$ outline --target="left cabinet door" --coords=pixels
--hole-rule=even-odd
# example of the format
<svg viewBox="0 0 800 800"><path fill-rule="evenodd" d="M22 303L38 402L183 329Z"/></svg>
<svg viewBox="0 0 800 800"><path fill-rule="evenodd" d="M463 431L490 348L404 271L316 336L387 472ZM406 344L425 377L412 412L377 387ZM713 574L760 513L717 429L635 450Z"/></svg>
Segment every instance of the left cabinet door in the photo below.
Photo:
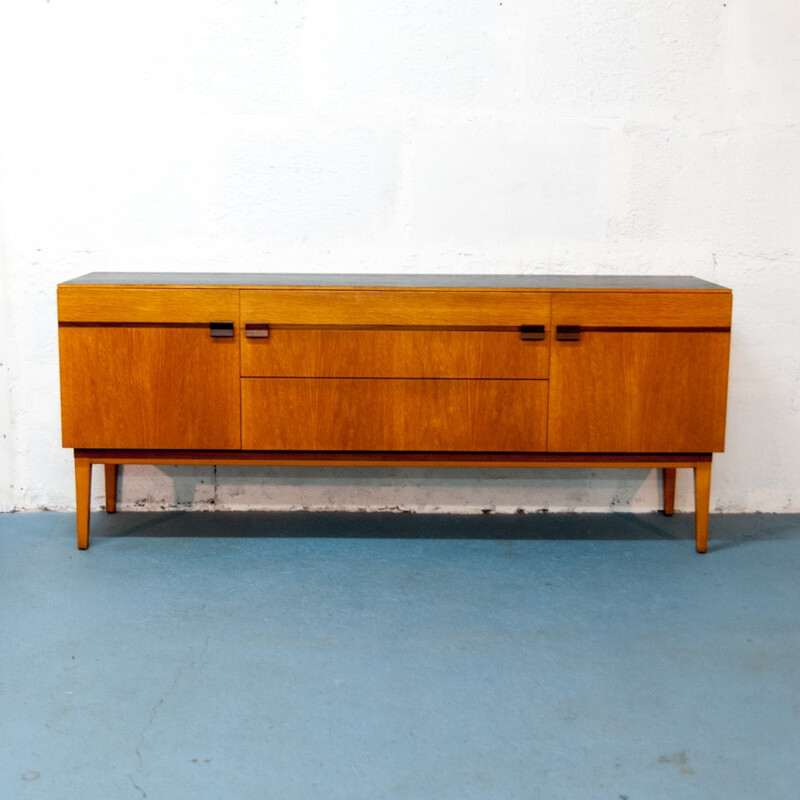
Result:
<svg viewBox="0 0 800 800"><path fill-rule="evenodd" d="M238 302L226 302L234 292L221 291L218 298L206 290L207 303L189 290L150 290L139 302L137 289L123 290L115 300L113 290L94 292L83 289L77 302L75 290L59 295L59 336L63 446L92 449L240 449L239 343L238 338ZM212 336L210 322L233 322L233 336Z"/></svg>

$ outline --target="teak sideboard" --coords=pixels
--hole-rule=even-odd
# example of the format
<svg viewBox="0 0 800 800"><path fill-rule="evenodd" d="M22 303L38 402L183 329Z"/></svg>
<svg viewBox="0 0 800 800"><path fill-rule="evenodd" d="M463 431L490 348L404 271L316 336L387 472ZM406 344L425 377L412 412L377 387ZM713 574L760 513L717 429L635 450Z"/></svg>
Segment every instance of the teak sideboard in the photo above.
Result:
<svg viewBox="0 0 800 800"><path fill-rule="evenodd" d="M107 512L115 511L119 464L479 466L484 467L641 467L662 469L664 513L674 510L676 468L694 471L696 550L707 550L712 454L724 448L732 295L729 289L691 277L511 276L437 276L92 273L58 286L58 309L63 445L74 449L78 548L88 548L91 465L105 465Z"/></svg>

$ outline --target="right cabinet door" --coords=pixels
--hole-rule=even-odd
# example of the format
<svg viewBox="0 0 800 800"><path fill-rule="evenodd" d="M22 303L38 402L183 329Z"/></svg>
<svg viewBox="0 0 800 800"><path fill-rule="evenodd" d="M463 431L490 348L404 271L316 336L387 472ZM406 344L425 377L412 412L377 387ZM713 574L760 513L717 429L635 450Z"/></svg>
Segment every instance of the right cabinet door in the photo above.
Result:
<svg viewBox="0 0 800 800"><path fill-rule="evenodd" d="M633 295L633 302L626 312L624 292L607 296L571 296L561 305L554 299L553 312L554 338L551 355L548 414L548 451L553 452L666 453L689 452L704 453L722 451L724 445L729 343L730 296L713 295L705 306L697 301L697 292L689 298L690 313L684 320L676 311L681 297L669 296L664 303L657 294ZM579 338L564 340L558 334L558 326L580 326Z"/></svg>

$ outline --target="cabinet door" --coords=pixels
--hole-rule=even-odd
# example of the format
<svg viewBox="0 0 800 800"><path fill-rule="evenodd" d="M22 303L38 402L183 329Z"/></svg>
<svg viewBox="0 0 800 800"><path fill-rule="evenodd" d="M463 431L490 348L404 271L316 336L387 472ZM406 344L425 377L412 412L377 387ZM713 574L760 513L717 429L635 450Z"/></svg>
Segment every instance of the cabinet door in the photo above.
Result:
<svg viewBox="0 0 800 800"><path fill-rule="evenodd" d="M160 449L236 449L240 447L239 347L238 337L222 338L210 337L209 324L61 324L59 330L63 443L65 447L85 448Z"/></svg>
<svg viewBox="0 0 800 800"><path fill-rule="evenodd" d="M551 353L550 393L548 421L548 450L552 452L720 452L724 446L729 334L723 331L594 330L582 332L579 341L553 341Z"/></svg>

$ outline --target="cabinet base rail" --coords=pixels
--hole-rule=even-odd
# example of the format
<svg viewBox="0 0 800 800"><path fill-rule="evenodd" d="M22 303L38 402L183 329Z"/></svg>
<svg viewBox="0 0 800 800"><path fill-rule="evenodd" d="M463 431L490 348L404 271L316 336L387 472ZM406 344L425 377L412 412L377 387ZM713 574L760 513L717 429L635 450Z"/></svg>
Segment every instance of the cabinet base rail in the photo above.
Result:
<svg viewBox="0 0 800 800"><path fill-rule="evenodd" d="M401 467L588 468L657 468L662 470L663 510L667 516L674 512L676 468L693 469L695 497L695 544L698 554L707 552L712 455L708 453L688 454L573 453L357 452L285 451L251 451L74 449L76 487L77 545L80 550L89 547L89 531L92 465L103 464L105 469L106 512L113 513L116 509L118 466L124 464L235 466L378 466Z"/></svg>

